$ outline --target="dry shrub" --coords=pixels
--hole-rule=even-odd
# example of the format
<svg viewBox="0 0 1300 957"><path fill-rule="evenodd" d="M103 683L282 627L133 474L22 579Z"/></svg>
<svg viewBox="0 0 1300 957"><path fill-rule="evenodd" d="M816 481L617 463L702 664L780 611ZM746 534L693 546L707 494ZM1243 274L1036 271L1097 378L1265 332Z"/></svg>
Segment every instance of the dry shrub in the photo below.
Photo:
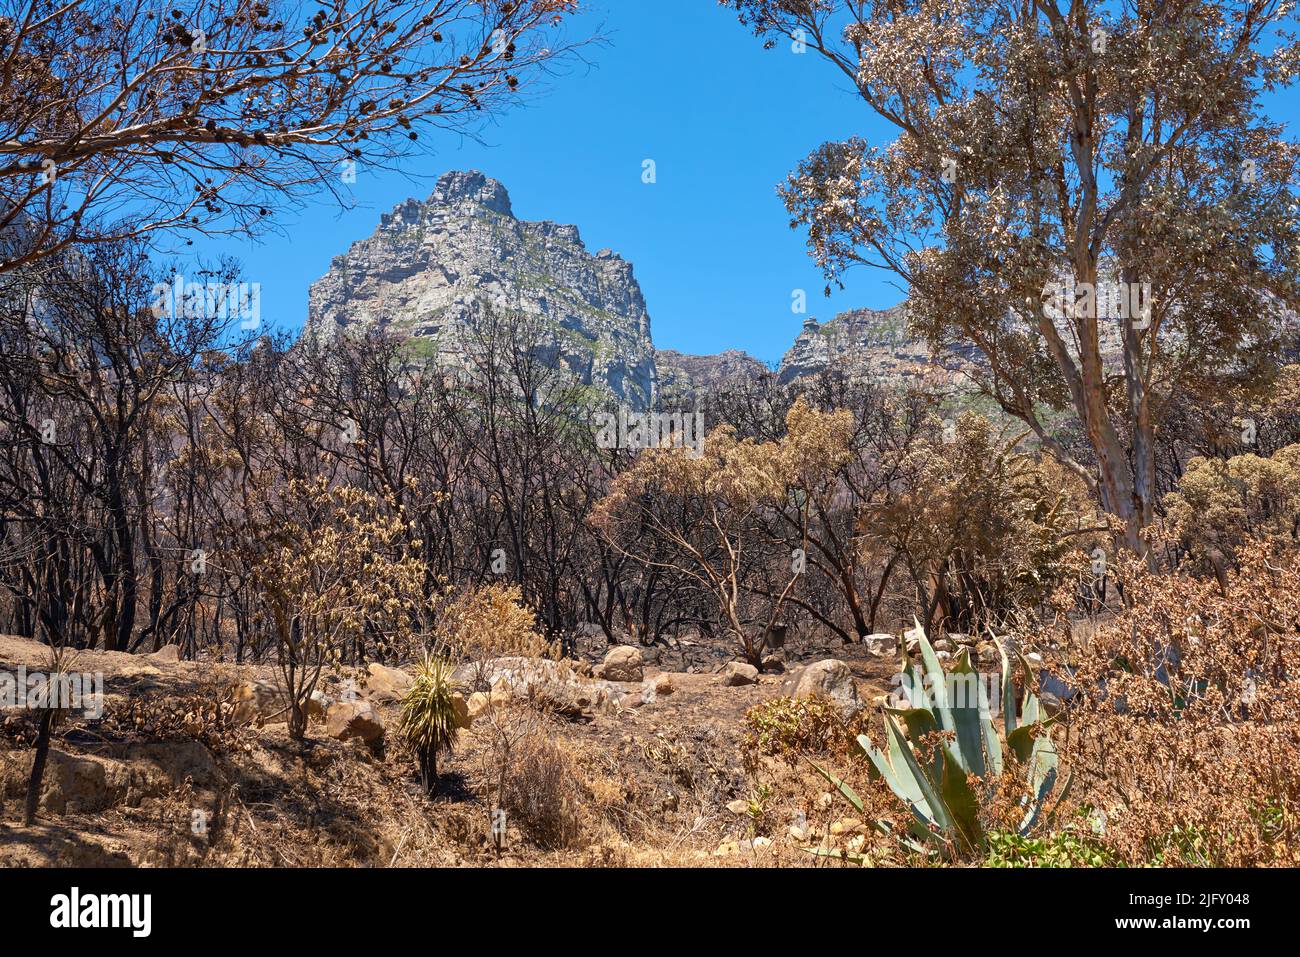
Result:
<svg viewBox="0 0 1300 957"><path fill-rule="evenodd" d="M851 720L846 720L833 702L817 697L797 699L782 697L759 703L745 712L746 735L742 744L742 754L747 767L755 766L760 755L774 756L793 761L804 755L848 751L857 735L867 732L867 719L865 711Z"/></svg>
<svg viewBox="0 0 1300 957"><path fill-rule="evenodd" d="M557 644L546 639L538 630L535 613L524 603L519 585L488 584L470 587L452 597L443 611L438 624L439 639L446 644L455 658L480 666L475 672L473 690L489 691L483 666L485 662L502 657L535 657L558 658Z"/></svg>
<svg viewBox="0 0 1300 957"><path fill-rule="evenodd" d="M491 709L485 730L489 737L484 754L484 769L494 796L494 809L503 809L507 815L507 827L517 825L538 847L549 850L565 849L579 846L588 832L587 822L591 819L590 807L596 800L571 750L556 737L553 725L537 710L521 702L510 706Z"/></svg>
<svg viewBox="0 0 1300 957"><path fill-rule="evenodd" d="M248 750L250 745L245 727L235 720L236 706L236 689L229 684L204 683L193 693L146 692L132 696L122 705L110 703L105 712L102 730L114 732L149 741L194 740L219 753Z"/></svg>
<svg viewBox="0 0 1300 957"><path fill-rule="evenodd" d="M1132 606L1111 623L1100 627L1078 658L1072 684L1080 691L1068 715L1063 750L1076 776L1077 795L1105 833L1105 844L1127 863L1212 866L1294 865L1300 861L1296 819L1300 809L1300 701L1294 677L1300 674L1300 550L1257 541L1240 549L1241 570L1223 586L1182 574L1160 575L1129 569L1126 591Z"/></svg>
<svg viewBox="0 0 1300 957"><path fill-rule="evenodd" d="M507 776L501 804L540 848L552 850L577 846L583 835L583 805L587 797L581 784L576 763L568 749L558 740L537 732L521 742L511 774Z"/></svg>

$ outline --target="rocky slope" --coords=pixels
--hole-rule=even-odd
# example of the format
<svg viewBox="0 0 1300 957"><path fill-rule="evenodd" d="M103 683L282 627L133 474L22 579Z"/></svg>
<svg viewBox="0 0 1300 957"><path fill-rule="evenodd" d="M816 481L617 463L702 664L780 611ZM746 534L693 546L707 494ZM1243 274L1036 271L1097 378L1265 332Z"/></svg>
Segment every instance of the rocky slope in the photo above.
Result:
<svg viewBox="0 0 1300 957"><path fill-rule="evenodd" d="M767 367L757 359L740 350L730 349L714 355L692 355L659 348L655 353L662 403L667 406L678 400L688 401L700 392L714 389L732 382L749 380L767 373Z"/></svg>
<svg viewBox="0 0 1300 957"><path fill-rule="evenodd" d="M103 675L103 712L94 719L72 710L53 734L34 826L21 826L38 725L37 712L0 704L0 866L689 866L815 865L809 843L851 841L852 830L831 828L842 813L813 769L762 755L752 769L744 760L747 710L780 694L809 695L813 686L861 705L885 695L896 663L859 645L833 651L849 661L829 660L819 644L789 649L809 664L786 675L680 671L697 644L685 639L677 649L606 648L603 637L572 663L510 657L465 667L467 707L454 750L438 761L443 784L431 799L420 786L414 760L396 732L400 697L411 684L409 670L377 664L330 671L318 689L325 711L312 715L305 746L287 737L283 702L272 667L182 660L175 645L148 656L84 650L75 667ZM34 673L46 667L48 647L26 639L0 634L0 674ZM772 839L754 840L748 798L761 785L783 797L770 806ZM503 780L510 809L499 841L494 832ZM491 691L470 693L470 680L480 679ZM719 661L731 651L711 647Z"/></svg>
<svg viewBox="0 0 1300 957"><path fill-rule="evenodd" d="M833 368L854 375L896 383L927 375L956 373L978 357L973 350L936 354L922 341L909 337L906 318L906 303L883 310L861 309L841 313L825 324L809 317L791 348L784 356L778 372L779 382L786 383Z"/></svg>
<svg viewBox="0 0 1300 957"><path fill-rule="evenodd" d="M607 388L618 400L640 408L652 402L658 385L646 303L628 262L609 250L589 253L575 226L517 220L503 185L479 172L450 172L442 176L427 201L409 200L382 217L378 230L334 259L327 274L311 286L305 336L326 339L342 330L375 327L411 337L413 353L455 363L464 351L464 333L488 308L541 318L544 332L542 351L584 384Z"/></svg>

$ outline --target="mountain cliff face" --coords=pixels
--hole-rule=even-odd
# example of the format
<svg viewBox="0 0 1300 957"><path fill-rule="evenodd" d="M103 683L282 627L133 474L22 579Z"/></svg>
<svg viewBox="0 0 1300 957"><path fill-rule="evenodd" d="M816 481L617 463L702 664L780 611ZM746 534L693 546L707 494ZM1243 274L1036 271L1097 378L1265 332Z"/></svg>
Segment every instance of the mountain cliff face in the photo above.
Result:
<svg viewBox="0 0 1300 957"><path fill-rule="evenodd" d="M862 309L843 312L824 324L809 318L789 351L785 354L778 372L778 380L783 384L832 368L847 374L895 384L938 371L949 373L960 371L967 363L979 361L978 353L973 349L933 353L924 341L912 338L908 334L905 303L882 310Z"/></svg>
<svg viewBox="0 0 1300 957"><path fill-rule="evenodd" d="M516 220L505 187L479 172L451 172L442 176L427 201L409 200L382 217L378 230L334 259L327 274L311 286L305 336L328 338L345 329L376 327L411 338L414 353L454 363L462 349L463 333L487 307L539 317L550 341L542 344L542 352L585 384L606 388L620 401L641 409L655 401L657 379L647 306L629 264L610 250L589 253L574 226Z"/></svg>
<svg viewBox="0 0 1300 957"><path fill-rule="evenodd" d="M767 374L767 367L757 359L740 350L730 349L714 355L691 355L672 350L658 349L655 354L661 400L665 406L691 402L699 393L721 387L731 382L749 380Z"/></svg>

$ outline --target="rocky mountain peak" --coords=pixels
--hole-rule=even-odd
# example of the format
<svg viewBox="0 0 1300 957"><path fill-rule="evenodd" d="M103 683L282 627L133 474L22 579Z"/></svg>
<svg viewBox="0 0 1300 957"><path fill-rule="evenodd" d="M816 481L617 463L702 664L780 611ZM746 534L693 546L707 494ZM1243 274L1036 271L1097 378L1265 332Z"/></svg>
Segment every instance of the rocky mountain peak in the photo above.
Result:
<svg viewBox="0 0 1300 957"><path fill-rule="evenodd" d="M429 204L453 206L465 203L475 203L505 216L514 217L508 192L500 182L475 170L471 171L451 171L440 176L428 200Z"/></svg>
<svg viewBox="0 0 1300 957"><path fill-rule="evenodd" d="M604 388L620 401L643 408L654 401L657 380L647 307L630 264L607 248L593 254L583 244L576 225L517 220L504 185L476 170L443 173L427 201L407 200L383 216L376 232L333 260L329 272L311 286L305 336L329 337L349 328L376 327L409 338L413 354L456 365L463 356L464 334L488 309L539 317L547 340L536 346L548 362L573 374L580 383Z"/></svg>

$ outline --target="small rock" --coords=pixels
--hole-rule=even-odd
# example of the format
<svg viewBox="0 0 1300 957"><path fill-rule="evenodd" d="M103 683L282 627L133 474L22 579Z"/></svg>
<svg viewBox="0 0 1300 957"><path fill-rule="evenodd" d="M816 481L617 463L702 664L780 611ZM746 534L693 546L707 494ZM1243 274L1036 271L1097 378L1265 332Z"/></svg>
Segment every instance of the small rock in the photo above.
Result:
<svg viewBox="0 0 1300 957"><path fill-rule="evenodd" d="M159 662L177 662L181 661L180 648L177 644L169 644L162 647L157 651L148 656L151 660Z"/></svg>
<svg viewBox="0 0 1300 957"><path fill-rule="evenodd" d="M833 822L830 826L829 833L833 836L841 836L845 834L852 834L857 833L862 830L862 824L859 820L852 818L844 818Z"/></svg>
<svg viewBox="0 0 1300 957"><path fill-rule="evenodd" d="M722 684L726 686L737 686L753 684L757 682L759 673L757 668L750 664L741 662L728 662L721 672Z"/></svg>
<svg viewBox="0 0 1300 957"><path fill-rule="evenodd" d="M774 654L763 657L761 664L761 672L768 674L781 674L785 673L787 669L786 662L783 655L777 654Z"/></svg>
<svg viewBox="0 0 1300 957"><path fill-rule="evenodd" d="M644 661L641 650L635 646L621 645L613 648L608 652L602 664L594 670L595 676L604 680L626 682L639 682L643 680Z"/></svg>
<svg viewBox="0 0 1300 957"><path fill-rule="evenodd" d="M242 683L236 690L234 698L235 706L232 717L237 724L251 723L258 720L268 724L288 722L289 707L287 701L273 682L253 679Z"/></svg>
<svg viewBox="0 0 1300 957"><path fill-rule="evenodd" d="M501 706L510 696L503 686L499 686L491 692L473 692L466 701L467 717L471 723L478 718L486 715L492 710Z"/></svg>
<svg viewBox="0 0 1300 957"><path fill-rule="evenodd" d="M747 813L749 808L749 804L746 800L740 799L729 802L726 806L729 811L736 815L743 815Z"/></svg>
<svg viewBox="0 0 1300 957"><path fill-rule="evenodd" d="M663 696L671 695L676 691L675 687L670 677L666 674L660 674L654 681L654 687L657 694Z"/></svg>
<svg viewBox="0 0 1300 957"><path fill-rule="evenodd" d="M797 824L789 826L789 834L794 840L802 842L808 840L810 836L808 827L805 825L802 826Z"/></svg>
<svg viewBox="0 0 1300 957"><path fill-rule="evenodd" d="M932 646L936 652L946 652L950 654L954 651L954 646L953 642L946 638L942 638L935 641Z"/></svg>
<svg viewBox="0 0 1300 957"><path fill-rule="evenodd" d="M308 719L325 720L329 707L333 702L321 689L314 689L306 704Z"/></svg>

